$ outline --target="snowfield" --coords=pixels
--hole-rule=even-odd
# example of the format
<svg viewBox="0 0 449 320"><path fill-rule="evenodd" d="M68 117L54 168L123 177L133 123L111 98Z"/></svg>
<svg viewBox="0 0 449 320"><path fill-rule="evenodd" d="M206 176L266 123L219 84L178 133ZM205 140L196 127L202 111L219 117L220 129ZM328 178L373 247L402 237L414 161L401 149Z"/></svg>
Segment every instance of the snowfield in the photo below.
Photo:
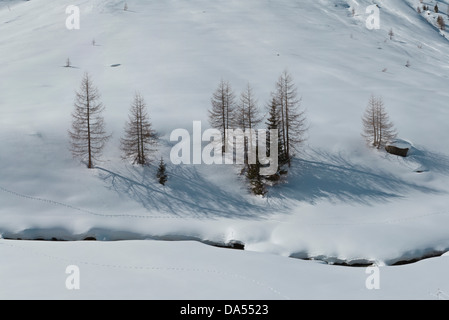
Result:
<svg viewBox="0 0 449 320"><path fill-rule="evenodd" d="M435 1L424 1L433 10L417 14L418 0L378 1L283 0L209 1L201 0L127 1L129 10L123 11L125 0L0 0L0 239L0 299L32 298L257 299L404 299L429 299L448 298L447 255L410 264L394 266L449 252L449 135L448 118L449 43L446 32L436 29ZM174 129L182 128L192 132L193 121L201 121L203 130L208 128L207 116L212 94L221 79L229 80L237 94L250 82L265 114L277 77L288 69L298 87L310 127L304 151L295 158L287 182L269 189L268 197L262 198L251 195L237 165L173 165L168 159L174 143L168 138ZM67 143L75 94L85 71L90 73L102 96L106 126L112 137L94 171L72 158ZM139 168L120 159L119 143L135 91L139 91L148 103L152 123L162 138L151 167ZM371 94L381 95L402 141L411 147L409 157L401 158L368 148L362 138L362 116ZM380 266L380 290L367 290L365 268L350 268L336 265ZM81 273L81 290L66 290L67 265L78 265ZM66 29L66 8L73 4L80 8L80 30ZM366 29L367 7L376 3L380 8L380 30ZM159 157L166 159L169 179L166 187L159 185L155 178ZM245 251L219 249L204 244L227 246L243 243ZM438 1L440 12L448 25L448 1ZM89 237L99 242L39 242L23 240L84 240ZM63 67L69 57L73 67Z"/></svg>
<svg viewBox="0 0 449 320"><path fill-rule="evenodd" d="M447 269L449 265L447 256L422 261L418 263L399 267L379 267L379 289L368 290L365 282L370 282L371 270L329 265L314 261L303 261L262 253L214 248L195 242L122 241L118 242L56 242L10 241L0 240L0 251L2 258L0 274L9 276L3 278L0 299L118 299L173 300L261 300L346 299L358 300L373 299L416 299L433 300L449 298L448 293ZM79 280L73 280L75 275L79 275ZM76 273L72 270L73 265L77 267Z"/></svg>

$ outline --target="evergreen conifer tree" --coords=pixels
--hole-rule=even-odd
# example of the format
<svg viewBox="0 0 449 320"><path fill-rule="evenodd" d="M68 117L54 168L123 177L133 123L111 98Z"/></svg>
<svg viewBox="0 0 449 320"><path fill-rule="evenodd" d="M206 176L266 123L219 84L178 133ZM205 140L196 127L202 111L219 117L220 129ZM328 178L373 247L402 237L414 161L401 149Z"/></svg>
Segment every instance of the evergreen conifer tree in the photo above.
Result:
<svg viewBox="0 0 449 320"><path fill-rule="evenodd" d="M258 160L256 164L251 164L248 166L247 177L249 181L250 185L250 190L251 190L253 194L258 195L264 196L268 193L267 192L265 185L262 180L262 178L260 174L260 164Z"/></svg>
<svg viewBox="0 0 449 320"><path fill-rule="evenodd" d="M162 157L161 158L160 163L158 168L157 175L158 180L161 185L165 185L168 179L168 176L166 172L166 165Z"/></svg>

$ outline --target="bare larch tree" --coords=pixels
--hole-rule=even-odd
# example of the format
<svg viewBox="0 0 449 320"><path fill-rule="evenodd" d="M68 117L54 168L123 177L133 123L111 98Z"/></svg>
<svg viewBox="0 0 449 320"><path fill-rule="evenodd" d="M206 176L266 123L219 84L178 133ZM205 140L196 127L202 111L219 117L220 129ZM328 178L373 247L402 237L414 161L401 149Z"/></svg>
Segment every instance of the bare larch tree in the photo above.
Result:
<svg viewBox="0 0 449 320"><path fill-rule="evenodd" d="M154 151L154 147L157 143L157 133L152 129L152 125L148 114L146 104L143 97L137 92L131 105L129 115L129 119L125 126L125 135L121 140L122 159L132 159L134 164L145 165L149 163L149 153Z"/></svg>
<svg viewBox="0 0 449 320"><path fill-rule="evenodd" d="M253 136L253 132L263 119L260 113L257 100L254 96L253 90L250 84L248 83L245 89L240 96L240 100L236 108L235 117L235 122L234 124L235 128L241 129L245 132L246 130L246 136L244 142L244 154L245 164L248 164L248 150L255 156L255 148L254 139L256 139L256 135Z"/></svg>
<svg viewBox="0 0 449 320"><path fill-rule="evenodd" d="M221 80L220 84L214 93L211 102L212 107L209 111L209 122L212 128L220 130L222 137L222 141L223 145L222 152L224 154L226 149L227 143L227 138L226 131L232 128L234 124L235 100L235 95L228 81Z"/></svg>
<svg viewBox="0 0 449 320"><path fill-rule="evenodd" d="M285 158L289 166L291 166L291 160L295 152L299 151L299 148L306 139L307 125L305 111L301 106L301 98L298 98L297 88L294 83L291 75L286 71L284 71L279 78L276 84L276 88L273 94L273 98L279 109L279 120L281 139L283 144L282 149L285 154Z"/></svg>
<svg viewBox="0 0 449 320"><path fill-rule="evenodd" d="M372 95L369 100L368 105L362 118L363 128L363 132L362 136L366 139L367 142L378 149L379 149L387 143L396 138L397 134L393 124L389 119L389 117L384 105L382 97L377 97Z"/></svg>
<svg viewBox="0 0 449 320"><path fill-rule="evenodd" d="M103 104L99 101L100 97L98 90L93 84L91 78L88 73L85 73L79 90L76 94L74 106L76 107L72 115L72 128L68 131L70 140L70 149L74 157L83 160L87 160L87 166L90 170L94 167L93 160L98 161L102 153L104 147L110 136L106 134L104 120L102 114L104 110Z"/></svg>
<svg viewBox="0 0 449 320"><path fill-rule="evenodd" d="M276 180L279 175L281 171L281 167L288 163L285 157L285 153L283 149L284 144L282 140L282 135L280 119L280 114L279 106L275 98L273 96L271 102L268 107L269 108L267 121L265 122L267 131L270 132L270 130L277 130L278 134L277 142L277 150L271 150L271 138L272 140L271 134L268 134L267 139L267 151L272 157L274 153L277 153L278 159L278 169L276 174L268 178L272 180Z"/></svg>

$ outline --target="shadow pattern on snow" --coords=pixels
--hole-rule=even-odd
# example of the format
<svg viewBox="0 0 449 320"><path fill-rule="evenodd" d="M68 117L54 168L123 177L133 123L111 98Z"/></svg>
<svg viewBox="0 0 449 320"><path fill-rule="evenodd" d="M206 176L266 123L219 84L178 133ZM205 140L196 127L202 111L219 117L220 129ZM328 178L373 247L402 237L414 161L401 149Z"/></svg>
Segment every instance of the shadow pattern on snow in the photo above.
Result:
<svg viewBox="0 0 449 320"><path fill-rule="evenodd" d="M139 167L135 166L125 166L115 172L98 166L101 179L106 183L107 187L122 196L126 196L136 201L149 211L188 218L222 218L265 219L275 213L288 214L300 201L314 204L321 200L363 203L369 205L375 202L401 198L411 191L434 194L438 194L442 191L405 180L385 170L352 163L348 157L340 153L334 154L321 150L310 150L304 159L294 159L288 175L288 183L278 185L270 189L267 199L256 198L241 190L226 190L216 182L208 180L197 166L175 165L167 165L170 176L168 187L161 186L155 178L156 174L156 166ZM423 157L420 162L426 162L427 167L449 172L449 168L441 155L424 152L415 154L415 157ZM248 181L240 181L242 186Z"/></svg>
<svg viewBox="0 0 449 320"><path fill-rule="evenodd" d="M348 158L341 154L334 154L321 150L311 150L306 159L294 159L292 166L289 173L288 184L279 188L272 188L271 197L276 197L286 199L290 198L311 203L315 203L319 200L324 199L335 201L353 202L369 204L375 201L386 201L397 198L402 198L407 192L414 191L436 194L441 192L435 189L413 183L395 176L391 173L378 168L373 168L352 163Z"/></svg>
<svg viewBox="0 0 449 320"><path fill-rule="evenodd" d="M404 160L410 162L415 162L420 166L414 171L419 171L424 172L428 171L443 174L449 174L449 157L444 154L430 151L424 148L419 148L412 147L409 153L409 156Z"/></svg>
<svg viewBox="0 0 449 320"><path fill-rule="evenodd" d="M237 218L248 219L263 218L269 216L272 212L263 200L252 202L247 194L226 191L200 174L195 166L178 166L172 165L168 168L169 176L169 183L165 187L159 184L156 179L156 168L152 166L143 167L131 166L126 166L122 172L114 172L105 168L97 167L100 172L100 178L107 183L109 189L116 191L121 196L125 195L136 201L149 211L169 214L181 217L192 218Z"/></svg>

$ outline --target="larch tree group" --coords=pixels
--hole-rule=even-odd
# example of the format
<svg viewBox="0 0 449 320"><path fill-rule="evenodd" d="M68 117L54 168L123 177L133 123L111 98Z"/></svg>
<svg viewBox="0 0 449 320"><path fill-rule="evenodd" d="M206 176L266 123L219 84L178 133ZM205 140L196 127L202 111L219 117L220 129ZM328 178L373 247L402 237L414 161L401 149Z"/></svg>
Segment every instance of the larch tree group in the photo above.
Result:
<svg viewBox="0 0 449 320"><path fill-rule="evenodd" d="M70 143L70 150L74 158L85 161L89 169L95 168L95 163L101 160L102 152L111 135L106 133L103 115L105 108L103 104L100 100L100 94L98 90L94 85L90 75L85 73L81 82L80 88L75 95L74 110L72 113L72 125L68 132ZM128 119L125 125L124 135L120 140L120 149L124 160L131 160L133 164L144 166L149 165L151 154L155 152L158 139L158 135L152 126L145 101L140 93L136 93L129 112ZM161 176L157 176L161 184L165 184L168 177L164 170Z"/></svg>
<svg viewBox="0 0 449 320"><path fill-rule="evenodd" d="M305 110L301 107L301 99L298 95L298 91L292 77L288 71L284 71L279 78L275 85L275 89L268 107L269 118L265 124L267 132L274 130L278 132L277 150L271 150L270 141L274 138L267 134L266 146L259 146L260 138L255 133L256 129L261 129L260 125L265 117L261 113L257 99L250 84L246 86L240 95L240 100L236 102L236 96L228 81L221 80L211 99L211 108L209 112L209 122L212 128L218 129L222 134L223 154L226 152L228 145L233 143L227 135L228 130L240 129L245 133L243 146L245 165L244 169L250 182L251 188L254 193L262 195L266 193L263 183L264 179L279 180L280 173L286 173L286 166L291 167L293 156L299 151L301 146L306 139L307 125ZM259 172L262 165L259 161L258 152L261 147L271 156L277 154L278 166L277 173L269 177L261 177Z"/></svg>
<svg viewBox="0 0 449 320"><path fill-rule="evenodd" d="M262 115L258 101L249 82L240 95L238 101L229 81L221 80L211 99L211 107L208 114L210 126L221 132L221 156L227 154L228 146L234 143L235 133L237 131L243 134L242 146L244 157L244 165L242 171L249 181L250 189L254 194L263 195L267 193L266 186L280 180L281 176L286 174L293 163L292 159L301 151L301 147L307 138L306 134L308 129L306 112L302 105L297 88L290 73L285 70L277 80L266 109L266 115ZM71 127L68 131L70 142L70 149L74 157L86 162L88 168L92 169L100 159L104 148L111 135L106 132L103 114L105 108L100 99L100 93L93 83L90 75L85 72L80 87L76 92ZM129 109L128 120L125 124L124 134L120 140L120 148L123 160L129 160L136 165L146 166L150 163L150 159L156 148L158 136L151 123L146 103L141 93L136 93ZM388 115L382 98L371 95L362 119L363 127L363 136L370 145L379 149L397 137L397 133ZM269 176L261 176L260 171L266 164L258 158L265 152L268 158L277 157L277 171ZM167 181L166 165L161 157L156 176L160 184L164 185ZM269 134L260 138L260 132ZM230 131L234 133L232 137L227 136ZM260 128L261 124L265 124L265 128Z"/></svg>

